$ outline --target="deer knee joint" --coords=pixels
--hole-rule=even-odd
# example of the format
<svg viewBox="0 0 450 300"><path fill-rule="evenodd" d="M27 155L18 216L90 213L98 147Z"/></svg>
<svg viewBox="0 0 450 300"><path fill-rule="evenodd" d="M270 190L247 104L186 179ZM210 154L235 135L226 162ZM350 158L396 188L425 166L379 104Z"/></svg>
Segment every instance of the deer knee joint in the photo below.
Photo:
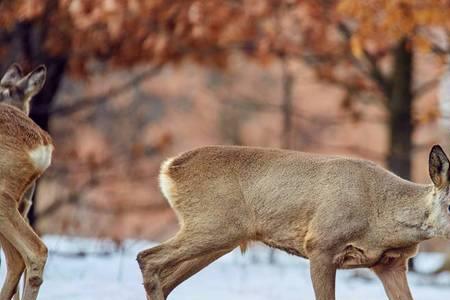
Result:
<svg viewBox="0 0 450 300"><path fill-rule="evenodd" d="M149 274L157 273L159 269L157 262L154 261L154 259L152 260L151 256L154 252L154 251L153 247L152 249L148 249L140 252L137 256L137 260L142 273L145 276Z"/></svg>
<svg viewBox="0 0 450 300"><path fill-rule="evenodd" d="M29 285L33 287L39 287L43 282L42 276L34 275L36 276L30 276L28 280Z"/></svg>
<svg viewBox="0 0 450 300"><path fill-rule="evenodd" d="M138 263L140 266L144 264L146 256L147 256L147 251L145 250L140 252L137 255L136 259Z"/></svg>
<svg viewBox="0 0 450 300"><path fill-rule="evenodd" d="M40 250L38 255L28 259L28 264L27 262L28 269L30 276L30 278L38 274L40 277L42 273L46 263L48 255L48 251L46 247L44 245Z"/></svg>
<svg viewBox="0 0 450 300"><path fill-rule="evenodd" d="M46 246L44 245L42 245L39 251L39 253L37 257L32 261L32 264L36 265L37 268L41 268L43 269L46 263L48 256L48 250Z"/></svg>
<svg viewBox="0 0 450 300"><path fill-rule="evenodd" d="M150 253L149 254L149 250L146 250L139 252L136 259L142 272L144 272L147 268L147 259Z"/></svg>
<svg viewBox="0 0 450 300"><path fill-rule="evenodd" d="M40 256L43 261L44 259L44 263L46 262L48 255L48 249L43 243L42 246L40 250Z"/></svg>
<svg viewBox="0 0 450 300"><path fill-rule="evenodd" d="M47 257L46 255L37 258L35 258L29 263L29 267L27 270L28 274L28 278L27 280L29 285L33 287L38 287L42 284L43 280L43 273Z"/></svg>

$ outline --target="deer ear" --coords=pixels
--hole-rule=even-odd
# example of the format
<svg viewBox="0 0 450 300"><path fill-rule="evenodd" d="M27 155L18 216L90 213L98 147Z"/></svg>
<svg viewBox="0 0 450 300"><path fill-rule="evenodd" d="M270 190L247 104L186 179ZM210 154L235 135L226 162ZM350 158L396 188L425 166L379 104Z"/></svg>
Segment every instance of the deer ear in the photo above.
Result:
<svg viewBox="0 0 450 300"><path fill-rule="evenodd" d="M23 76L21 68L18 64L12 64L7 70L1 80L0 84L4 85L7 84L16 84L22 77Z"/></svg>
<svg viewBox="0 0 450 300"><path fill-rule="evenodd" d="M433 182L436 187L441 188L446 187L449 183L449 173L450 163L448 158L441 147L438 145L434 145L431 150L429 157L429 173L431 178Z"/></svg>
<svg viewBox="0 0 450 300"><path fill-rule="evenodd" d="M47 73L45 65L41 65L35 69L24 78L20 81L19 86L23 91L27 98L31 97L35 95L41 90L44 85L46 78L46 73Z"/></svg>

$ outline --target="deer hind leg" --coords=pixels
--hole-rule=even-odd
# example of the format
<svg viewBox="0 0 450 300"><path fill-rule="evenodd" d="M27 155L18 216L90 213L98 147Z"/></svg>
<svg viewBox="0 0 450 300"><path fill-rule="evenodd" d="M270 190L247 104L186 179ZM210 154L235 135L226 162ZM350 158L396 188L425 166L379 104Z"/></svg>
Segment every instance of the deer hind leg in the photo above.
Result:
<svg viewBox="0 0 450 300"><path fill-rule="evenodd" d="M408 285L406 272L407 270L407 259L403 258L391 258L391 260L387 260L380 263L373 267L372 269L380 280L381 280L387 295L390 300L413 300L410 290Z"/></svg>
<svg viewBox="0 0 450 300"><path fill-rule="evenodd" d="M43 272L47 256L47 249L45 245L31 228L20 214L16 207L16 201L4 193L0 195L0 203L4 209L1 213L0 218L0 232L3 236L20 254L25 264L27 273L25 280L25 286L22 300L36 300L40 286L43 280Z"/></svg>
<svg viewBox="0 0 450 300"><path fill-rule="evenodd" d="M218 251L207 255L183 262L165 269L161 272L160 279L163 293L166 299L173 289L186 280L219 258L228 253L233 249L228 250Z"/></svg>
<svg viewBox="0 0 450 300"><path fill-rule="evenodd" d="M168 274L168 270L178 265L182 268L177 273L165 278L164 283L167 292L186 279L194 274L207 265L209 260L213 260L213 253L228 251L236 247L239 243L239 238L230 231L227 232L226 227L220 225L212 228L202 228L199 230L184 228L172 239L160 245L139 253L137 259L143 275L145 289L149 300L161 300L165 299L161 274ZM184 266L180 264L191 260L191 264L187 263Z"/></svg>
<svg viewBox="0 0 450 300"><path fill-rule="evenodd" d="M20 255L10 242L0 235L0 241L3 248L6 260L7 268L7 272L5 280L0 293L0 299L10 299L14 296L14 300L19 300L18 284L21 276L25 268L25 265Z"/></svg>

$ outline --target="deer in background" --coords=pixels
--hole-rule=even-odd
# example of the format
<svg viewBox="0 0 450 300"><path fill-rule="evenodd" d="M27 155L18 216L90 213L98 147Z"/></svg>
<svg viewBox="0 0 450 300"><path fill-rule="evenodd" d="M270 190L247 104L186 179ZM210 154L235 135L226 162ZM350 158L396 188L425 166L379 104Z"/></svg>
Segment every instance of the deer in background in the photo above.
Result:
<svg viewBox="0 0 450 300"><path fill-rule="evenodd" d="M28 117L31 98L40 91L44 84L46 76L46 70L44 66L40 66L26 76L22 76L22 71L18 65L12 65L7 71L0 82L0 242L5 254L7 266L7 272L5 281L0 292L0 300L9 300L14 296L15 300L19 298L17 287L22 274L26 268L24 293L21 300L36 300L42 280L43 272L47 256L47 249L45 245L25 220L30 206L35 182L50 165L53 148L51 137Z"/></svg>
<svg viewBox="0 0 450 300"><path fill-rule="evenodd" d="M408 259L416 254L419 242L436 237L450 238L450 215L449 160L440 146L433 146L429 156L429 172L433 184L425 185L413 183L403 179L369 161L365 160L281 150L245 147L223 146L210 146L187 152L164 162L161 167L160 182L161 189L179 219L180 229L175 237L157 246L139 253L137 259L143 275L144 285L149 300L163 300L179 284L215 260L239 246L244 250L250 241L259 241L267 245L310 260L310 271L316 299L321 300L335 300L335 277L337 269L370 268L379 277L390 300L412 300L406 277Z"/></svg>

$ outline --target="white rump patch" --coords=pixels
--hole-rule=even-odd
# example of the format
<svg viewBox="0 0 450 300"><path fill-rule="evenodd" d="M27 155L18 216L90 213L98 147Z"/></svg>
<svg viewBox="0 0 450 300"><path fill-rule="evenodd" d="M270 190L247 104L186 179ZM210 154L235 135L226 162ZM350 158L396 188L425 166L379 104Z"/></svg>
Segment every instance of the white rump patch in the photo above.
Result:
<svg viewBox="0 0 450 300"><path fill-rule="evenodd" d="M52 157L53 147L52 145L41 145L29 152L29 155L35 167L43 171L47 169L50 166Z"/></svg>
<svg viewBox="0 0 450 300"><path fill-rule="evenodd" d="M167 200L171 206L173 206L171 202L173 200L173 196L175 192L175 184L173 180L168 174L168 169L174 159L170 158L163 162L161 166L159 177L159 182L160 188L164 196Z"/></svg>

